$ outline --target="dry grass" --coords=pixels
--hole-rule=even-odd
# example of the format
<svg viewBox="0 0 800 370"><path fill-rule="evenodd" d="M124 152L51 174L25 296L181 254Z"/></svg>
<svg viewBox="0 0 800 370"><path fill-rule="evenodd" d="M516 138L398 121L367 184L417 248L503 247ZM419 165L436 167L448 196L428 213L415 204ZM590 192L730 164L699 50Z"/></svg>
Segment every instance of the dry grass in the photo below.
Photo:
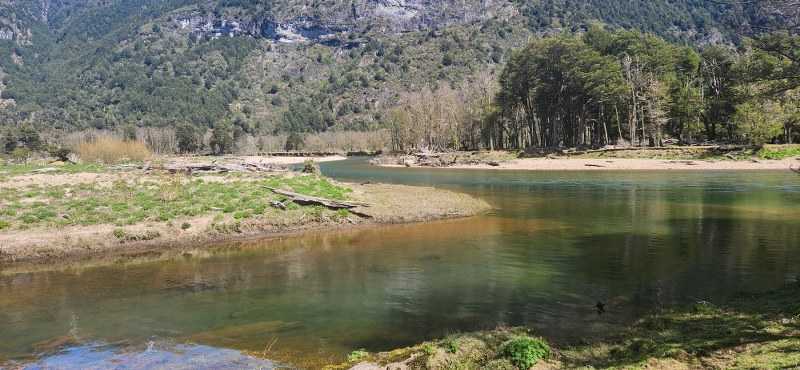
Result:
<svg viewBox="0 0 800 370"><path fill-rule="evenodd" d="M149 159L153 154L144 143L137 141L126 141L107 136L101 136L92 141L83 142L78 145L76 151L83 161L109 164L133 161L141 161Z"/></svg>

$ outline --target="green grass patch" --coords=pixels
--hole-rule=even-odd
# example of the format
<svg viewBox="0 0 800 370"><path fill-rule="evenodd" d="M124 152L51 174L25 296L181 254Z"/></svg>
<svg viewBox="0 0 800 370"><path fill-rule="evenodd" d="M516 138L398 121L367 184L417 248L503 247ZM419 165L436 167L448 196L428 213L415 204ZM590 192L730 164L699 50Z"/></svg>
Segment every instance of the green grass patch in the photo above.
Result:
<svg viewBox="0 0 800 370"><path fill-rule="evenodd" d="M365 359L369 356L368 352L362 349L357 350L353 351L348 355L348 362L354 363L359 362Z"/></svg>
<svg viewBox="0 0 800 370"><path fill-rule="evenodd" d="M784 145L764 145L757 153L760 158L765 159L778 160L788 158L796 157L800 157L800 144L788 144Z"/></svg>
<svg viewBox="0 0 800 370"><path fill-rule="evenodd" d="M45 172L50 174L67 173L71 174L76 173L98 173L107 171L106 167L102 165L91 163L79 163L77 164L69 163L58 166L54 166L46 164L0 164L0 177L10 177L24 175L34 174L37 170L41 170L47 168L52 168L55 170Z"/></svg>
<svg viewBox="0 0 800 370"><path fill-rule="evenodd" d="M187 181L177 177L153 178L132 182L119 181L107 186L90 183L67 185L47 185L5 189L0 194L0 221L4 222L4 229L18 229L42 226L58 227L80 225L110 224L120 226L131 225L143 222L171 222L180 218L222 214L237 221L263 216L272 212L270 201L284 199L266 187L285 188L303 194L344 200L352 190L334 184L330 180L317 176L306 175L301 176L278 176L254 180L233 178L226 182L216 182L194 179ZM336 220L346 217L348 213L331 211L317 207L297 205L289 202L286 212L306 212L312 220L326 217Z"/></svg>

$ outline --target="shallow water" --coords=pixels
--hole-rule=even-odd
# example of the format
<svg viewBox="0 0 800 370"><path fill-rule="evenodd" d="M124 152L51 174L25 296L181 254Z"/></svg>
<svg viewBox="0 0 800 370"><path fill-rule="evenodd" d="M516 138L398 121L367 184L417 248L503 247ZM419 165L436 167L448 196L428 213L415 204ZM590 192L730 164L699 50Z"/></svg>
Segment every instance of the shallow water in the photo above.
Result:
<svg viewBox="0 0 800 370"><path fill-rule="evenodd" d="M343 180L432 185L475 194L498 208L489 215L460 220L318 233L279 241L249 242L243 250L219 252L201 257L50 272L0 275L0 359L24 361L38 354L56 353L58 348L101 342L134 346L154 340L234 349L305 368L342 360L354 349L383 350L459 331L491 328L500 325L526 325L555 342L568 342L623 325L650 309L697 300L723 300L736 292L769 290L800 277L800 177L790 172L538 172L402 169L368 167L363 159L323 164L323 172ZM598 317L593 308L597 301L606 302L607 313Z"/></svg>

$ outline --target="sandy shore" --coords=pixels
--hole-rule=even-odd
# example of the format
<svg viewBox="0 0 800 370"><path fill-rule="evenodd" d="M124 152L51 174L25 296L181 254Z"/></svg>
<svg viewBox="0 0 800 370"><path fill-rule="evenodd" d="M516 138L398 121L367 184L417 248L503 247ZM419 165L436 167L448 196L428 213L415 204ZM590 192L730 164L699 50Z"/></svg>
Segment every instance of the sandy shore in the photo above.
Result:
<svg viewBox="0 0 800 370"><path fill-rule="evenodd" d="M800 159L768 160L761 160L755 161L745 160L741 161L727 160L712 161L706 160L671 160L649 159L595 159L563 158L550 159L546 158L527 158L501 162L496 166L485 164L468 165L458 164L445 168L469 169L516 170L547 171L597 171L620 170L712 170L788 170L792 168L800 168ZM389 167L403 167L399 165L382 165Z"/></svg>
<svg viewBox="0 0 800 370"><path fill-rule="evenodd" d="M312 157L282 156L230 156L218 157L196 156L198 157L182 156L170 157L165 160L169 163L207 163L212 160L227 161L239 161L249 163L281 165L290 165L303 163L307 160L312 160L316 162L328 162L348 159L345 156L335 155L330 156Z"/></svg>

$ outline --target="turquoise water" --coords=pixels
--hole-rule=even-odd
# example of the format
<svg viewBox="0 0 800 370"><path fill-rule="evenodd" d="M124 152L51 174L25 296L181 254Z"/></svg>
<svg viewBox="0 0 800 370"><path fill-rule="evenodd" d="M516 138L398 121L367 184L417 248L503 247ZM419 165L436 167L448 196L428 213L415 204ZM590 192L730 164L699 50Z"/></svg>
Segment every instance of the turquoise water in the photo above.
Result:
<svg viewBox="0 0 800 370"><path fill-rule="evenodd" d="M487 199L497 210L469 219L311 234L291 239L247 243L241 251L224 250L196 257L135 264L80 268L68 271L0 275L0 361L23 361L92 343L121 343L131 347L154 341L232 349L300 367L312 368L342 360L354 349L384 350L459 331L493 328L499 325L526 325L554 342L568 343L618 327L655 308L699 300L720 301L738 292L770 290L800 277L800 176L788 172L541 172L387 169L368 166L363 158L324 164L322 172L344 181L373 181L435 186L466 192ZM607 313L599 317L593 309L597 301L606 303Z"/></svg>

